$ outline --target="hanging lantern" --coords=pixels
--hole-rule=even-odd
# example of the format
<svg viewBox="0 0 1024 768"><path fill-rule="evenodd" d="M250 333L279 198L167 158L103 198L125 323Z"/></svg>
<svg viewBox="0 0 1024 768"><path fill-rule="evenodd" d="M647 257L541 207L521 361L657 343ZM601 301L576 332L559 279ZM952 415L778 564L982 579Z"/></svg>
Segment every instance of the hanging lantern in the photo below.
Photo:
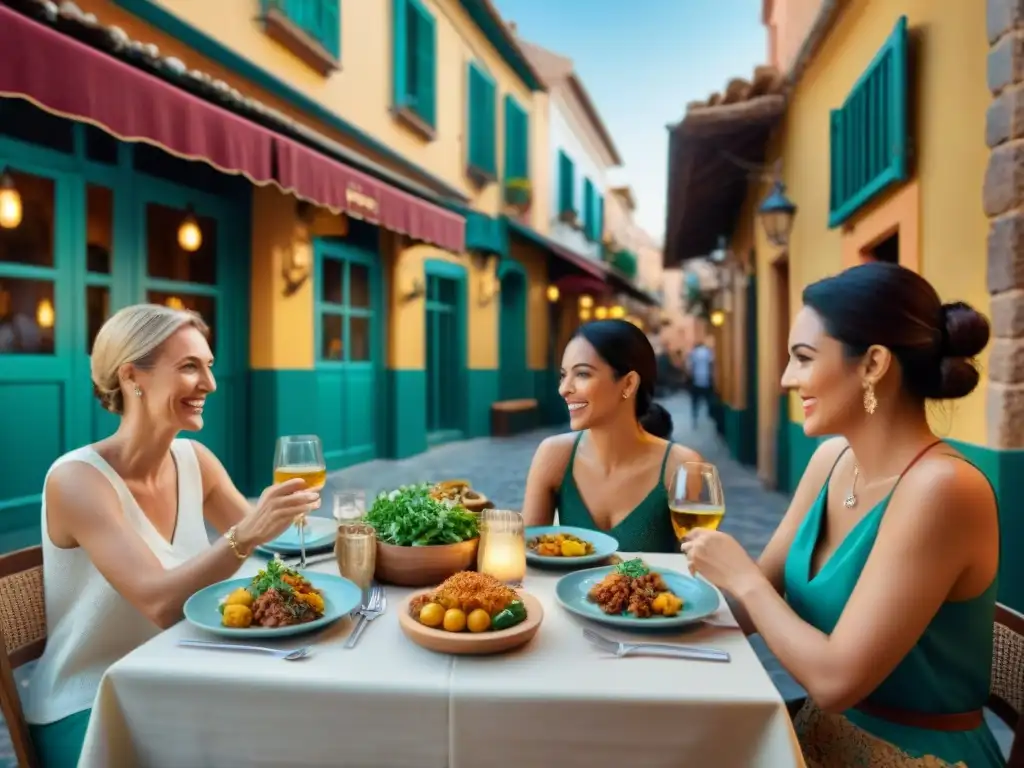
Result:
<svg viewBox="0 0 1024 768"><path fill-rule="evenodd" d="M202 245L202 232L191 206L187 210L186 215L179 227L177 234L178 244L184 251L191 252L196 252Z"/></svg>
<svg viewBox="0 0 1024 768"><path fill-rule="evenodd" d="M785 185L780 181L776 181L772 190L759 207L759 214L768 240L775 246L784 247L788 244L797 208L795 204L785 196Z"/></svg>
<svg viewBox="0 0 1024 768"><path fill-rule="evenodd" d="M13 178L5 171L0 176L0 228L13 229L19 226L22 220L23 214L22 198L14 183Z"/></svg>
<svg viewBox="0 0 1024 768"><path fill-rule="evenodd" d="M38 302L36 313L36 320L40 328L47 329L53 328L55 320L55 314L52 302L48 298L43 298Z"/></svg>

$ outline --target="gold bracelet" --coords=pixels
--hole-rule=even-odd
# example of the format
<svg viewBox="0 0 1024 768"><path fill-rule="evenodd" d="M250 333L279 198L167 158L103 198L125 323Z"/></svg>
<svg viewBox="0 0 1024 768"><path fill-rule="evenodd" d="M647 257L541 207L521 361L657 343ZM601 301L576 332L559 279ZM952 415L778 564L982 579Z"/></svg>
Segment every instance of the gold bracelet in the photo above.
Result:
<svg viewBox="0 0 1024 768"><path fill-rule="evenodd" d="M240 560L246 560L249 554L243 554L239 548L236 539L236 533L237 525L232 525L224 535L236 557Z"/></svg>

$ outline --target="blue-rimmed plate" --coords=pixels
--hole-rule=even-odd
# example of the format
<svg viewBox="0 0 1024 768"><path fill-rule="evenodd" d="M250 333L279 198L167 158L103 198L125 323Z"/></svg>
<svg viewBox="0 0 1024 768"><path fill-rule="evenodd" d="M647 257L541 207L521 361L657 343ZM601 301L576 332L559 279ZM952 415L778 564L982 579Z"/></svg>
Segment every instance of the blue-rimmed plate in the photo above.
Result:
<svg viewBox="0 0 1024 768"><path fill-rule="evenodd" d="M338 526L337 521L331 518L313 517L306 517L306 549L307 553L328 549L334 546ZM262 553L271 555L278 554L284 556L299 555L300 551L299 531L297 526L291 525L288 529L275 539L257 548Z"/></svg>
<svg viewBox="0 0 1024 768"><path fill-rule="evenodd" d="M617 552L619 545L618 539L600 531L568 526L532 526L525 529L525 535L527 543L527 561L530 565L557 568L574 568L594 565L602 562ZM594 548L594 554L573 557L549 556L540 555L530 549L529 544L532 539L544 535L556 535L560 533L568 534L592 544Z"/></svg>
<svg viewBox="0 0 1024 768"><path fill-rule="evenodd" d="M339 576L314 572L304 572L303 576L321 593L325 603L324 616L311 622L291 626L270 628L254 626L243 629L223 626L219 608L223 600L237 588L247 587L253 578L240 578L224 581L205 588L192 595L184 605L184 614L187 621L197 628L218 635L240 639L273 638L290 636L315 631L328 625L349 614L361 604L363 592L355 583Z"/></svg>
<svg viewBox="0 0 1024 768"><path fill-rule="evenodd" d="M719 594L712 586L701 580L672 570L656 568L652 569L661 575L669 589L683 600L683 607L677 615L671 617L653 616L646 618L638 618L628 614L618 615L605 614L597 605L588 599L588 592L616 567L606 566L571 573L562 577L556 584L556 599L568 611L594 621L628 630L654 630L685 626L699 621L715 613L719 606Z"/></svg>

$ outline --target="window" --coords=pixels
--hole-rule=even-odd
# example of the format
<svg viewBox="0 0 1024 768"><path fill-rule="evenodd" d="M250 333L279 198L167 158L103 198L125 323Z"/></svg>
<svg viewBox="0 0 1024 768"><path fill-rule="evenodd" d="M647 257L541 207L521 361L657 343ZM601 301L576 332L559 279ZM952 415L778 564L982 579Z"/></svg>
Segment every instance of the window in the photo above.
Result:
<svg viewBox="0 0 1024 768"><path fill-rule="evenodd" d="M529 118L527 113L511 95L506 95L504 102L505 136L505 169L504 173L506 180L521 179L529 179Z"/></svg>
<svg viewBox="0 0 1024 768"><path fill-rule="evenodd" d="M908 173L908 38L906 17L901 17L894 31L854 87L841 108L830 113L830 194L829 227L839 226L881 191L892 184L906 180Z"/></svg>
<svg viewBox="0 0 1024 768"><path fill-rule="evenodd" d="M436 70L436 34L435 21L419 0L394 0L393 70L395 106L397 113L427 136L432 136L436 125L436 99L435 92Z"/></svg>
<svg viewBox="0 0 1024 768"><path fill-rule="evenodd" d="M147 257L147 275L152 278L212 286L217 284L217 220L203 216L195 216L203 239L198 249L193 252L184 250L179 243L178 232L181 225L188 215L188 211L151 203L146 208Z"/></svg>
<svg viewBox="0 0 1024 768"><path fill-rule="evenodd" d="M494 80L477 63L470 63L468 69L468 163L470 172L488 179L493 179L497 176L496 143L496 88Z"/></svg>
<svg viewBox="0 0 1024 768"><path fill-rule="evenodd" d="M89 184L86 189L86 271L85 303L86 313L86 350L90 355L97 332L110 315L111 265L111 256L113 249L113 218L114 196L110 188Z"/></svg>
<svg viewBox="0 0 1024 768"><path fill-rule="evenodd" d="M325 256L322 260L320 279L320 345L319 356L322 361L352 363L367 363L372 361L371 338L371 325L373 317L371 272L368 265L332 256Z"/></svg>
<svg viewBox="0 0 1024 768"><path fill-rule="evenodd" d="M875 245L869 252L869 257L877 261L882 261L899 265L900 245L899 231L898 230Z"/></svg>
<svg viewBox="0 0 1024 768"><path fill-rule="evenodd" d="M574 163L564 151L559 151L558 173L559 193L558 197L560 214L575 213L574 178Z"/></svg>
<svg viewBox="0 0 1024 768"><path fill-rule="evenodd" d="M326 75L335 70L340 59L341 45L341 19L340 0L262 0L262 18L267 35L321 74Z"/></svg>

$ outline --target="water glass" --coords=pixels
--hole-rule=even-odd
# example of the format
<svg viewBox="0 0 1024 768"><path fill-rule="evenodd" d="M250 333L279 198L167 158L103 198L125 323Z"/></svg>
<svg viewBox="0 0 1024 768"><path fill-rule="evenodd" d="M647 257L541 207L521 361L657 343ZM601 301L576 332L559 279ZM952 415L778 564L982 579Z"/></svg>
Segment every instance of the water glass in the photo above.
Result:
<svg viewBox="0 0 1024 768"><path fill-rule="evenodd" d="M361 522L343 521L338 526L335 548L335 554L340 574L344 578L348 579L365 591L369 588L374 576L376 561L376 536L374 527Z"/></svg>
<svg viewBox="0 0 1024 768"><path fill-rule="evenodd" d="M338 521L361 519L365 515L366 503L366 495L364 490L344 490L335 492L333 496L333 516Z"/></svg>

